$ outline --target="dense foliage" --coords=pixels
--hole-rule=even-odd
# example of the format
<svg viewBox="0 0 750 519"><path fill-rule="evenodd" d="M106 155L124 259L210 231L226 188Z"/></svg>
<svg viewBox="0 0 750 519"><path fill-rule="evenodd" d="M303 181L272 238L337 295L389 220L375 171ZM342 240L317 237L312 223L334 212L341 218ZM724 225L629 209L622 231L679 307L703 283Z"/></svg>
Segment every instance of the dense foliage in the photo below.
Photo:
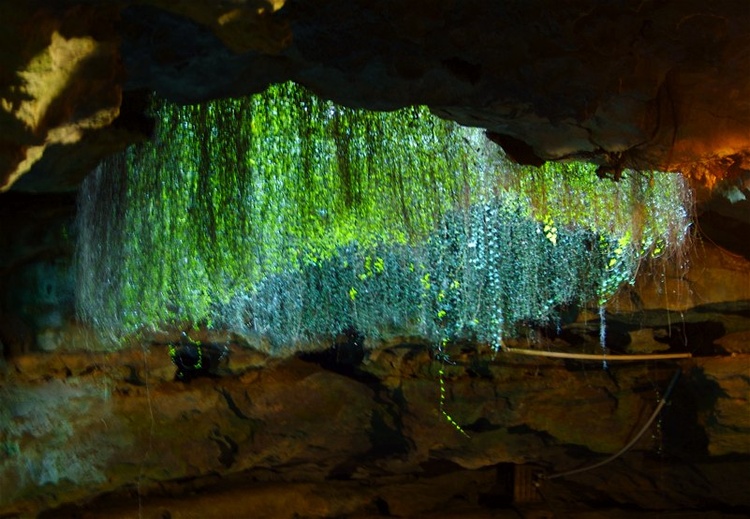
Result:
<svg viewBox="0 0 750 519"><path fill-rule="evenodd" d="M183 107L160 102L153 108L159 124L153 141L103 163L88 179L80 194L78 267L78 305L81 317L100 328L127 334L142 328L198 323L266 336L282 346L334 335L351 325L371 337L387 331L420 333L433 338L470 337L493 342L522 322L543 323L556 320L560 307L603 301L622 283L632 280L641 259L681 241L687 221L679 175L628 173L620 183L599 180L589 165L549 165L539 170L512 167L478 132L432 117L426 109L415 107L387 114L347 109L319 99L298 86L289 84L273 86L262 95Z"/></svg>

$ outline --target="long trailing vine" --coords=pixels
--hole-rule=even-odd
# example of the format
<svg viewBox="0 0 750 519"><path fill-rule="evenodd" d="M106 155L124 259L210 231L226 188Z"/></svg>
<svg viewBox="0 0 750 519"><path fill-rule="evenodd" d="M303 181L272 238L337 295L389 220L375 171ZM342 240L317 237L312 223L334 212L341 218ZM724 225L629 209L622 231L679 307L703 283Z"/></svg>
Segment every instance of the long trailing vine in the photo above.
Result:
<svg viewBox="0 0 750 519"><path fill-rule="evenodd" d="M387 114L348 109L320 99L295 84L283 84L255 96L182 107L155 100L153 111L158 123L154 139L102 164L89 178L80 192L77 307L83 320L119 335L186 322L268 335L280 349L337 333L350 324L372 335L398 326L436 339L443 328L451 336L496 342L520 323L555 321L559 307L605 301L624 283L631 282L642 259L680 244L688 221L681 178L677 175L625 173L619 183L598 180L594 167L582 164L547 165L535 170L510 165L479 133L436 118L418 106Z"/></svg>
<svg viewBox="0 0 750 519"><path fill-rule="evenodd" d="M593 165L573 163L524 168L512 165L480 132L433 117L425 107L411 107L395 112L371 112L340 107L292 83L273 86L261 95L179 107L155 98L152 109L158 125L153 140L105 161L86 181L79 194L77 269L77 305L81 319L108 333L125 337L145 330L196 324L266 338L270 353L281 355L331 338L350 326L373 338L383 334L417 334L431 339L437 346L440 414L462 434L467 434L446 409L446 340L469 339L500 346L502 337L514 334L519 325L560 322L562 309L592 302L602 305L625 283L631 283L643 259L679 248L690 221L681 176L625 171L618 183L600 180Z"/></svg>

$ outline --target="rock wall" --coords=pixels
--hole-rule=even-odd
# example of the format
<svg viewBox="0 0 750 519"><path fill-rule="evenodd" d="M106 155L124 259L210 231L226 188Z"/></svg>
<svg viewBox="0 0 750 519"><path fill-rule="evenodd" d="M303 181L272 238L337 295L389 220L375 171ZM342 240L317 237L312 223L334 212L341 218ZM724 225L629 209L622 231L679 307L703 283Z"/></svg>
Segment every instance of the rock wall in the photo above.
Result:
<svg viewBox="0 0 750 519"><path fill-rule="evenodd" d="M274 504L262 517L321 517L370 512L376 502L394 516L411 517L461 503L476 512L513 503L512 477L516 464L547 475L592 463L618 451L642 427L660 399L676 366L671 364L633 363L603 371L601 365L521 358L463 347L453 352L456 365L441 366L424 345L402 341L371 350L360 365L320 364L299 359L273 360L235 345L220 377L196 379L188 384L173 381L174 370L163 344L137 347L116 353L40 354L16 358L3 377L3 460L0 470L3 514L31 514L69 504L45 517L68 517L72 510L105 510L85 517L98 517L130 516L143 498L152 518L165 510L181 514L193 506L207 507L217 494L248 489L253 497L237 501L228 516L242 516L259 503L269 506L281 494L303 494L296 500ZM675 510L748 510L744 476L750 456L747 439L750 427L746 412L748 351L731 357L696 359L679 363L684 373L663 415L634 449L605 468L542 483L548 506L579 511L599 505ZM441 416L439 370L445 369L446 409L461 425L468 438ZM202 488L206 501L180 496ZM411 485L422 490L421 498L404 491ZM326 489L313 499L314 489Z"/></svg>

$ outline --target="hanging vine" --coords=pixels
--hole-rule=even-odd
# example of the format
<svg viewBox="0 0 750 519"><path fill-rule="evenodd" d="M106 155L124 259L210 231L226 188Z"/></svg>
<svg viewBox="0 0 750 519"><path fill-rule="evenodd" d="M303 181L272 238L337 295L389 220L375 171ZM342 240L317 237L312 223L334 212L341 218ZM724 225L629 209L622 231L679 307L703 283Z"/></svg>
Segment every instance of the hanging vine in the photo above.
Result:
<svg viewBox="0 0 750 519"><path fill-rule="evenodd" d="M120 334L190 322L268 336L278 351L336 333L350 325L373 337L385 330L410 330L436 340L470 338L498 345L500 335L513 334L518 324L555 322L560 308L607 300L624 283L631 282L643 259L681 245L688 222L682 179L677 175L624 172L619 183L599 181L594 167L583 164L546 165L539 169L512 167L480 133L433 117L425 107L411 107L388 113L348 109L317 98L299 86L283 83L260 95L180 107L155 99L152 111L158 122L154 140L102 163L86 182L80 193L77 306L83 320Z"/></svg>

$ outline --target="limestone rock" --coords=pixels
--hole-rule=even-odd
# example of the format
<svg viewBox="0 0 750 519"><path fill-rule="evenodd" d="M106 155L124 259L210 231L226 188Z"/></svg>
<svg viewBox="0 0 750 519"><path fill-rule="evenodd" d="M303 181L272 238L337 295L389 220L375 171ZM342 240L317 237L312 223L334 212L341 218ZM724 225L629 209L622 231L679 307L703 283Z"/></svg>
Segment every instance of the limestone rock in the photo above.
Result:
<svg viewBox="0 0 750 519"><path fill-rule="evenodd" d="M668 350L669 348L668 344L655 340L654 335L654 330L650 329L629 331L630 339L630 343L627 349L628 352L637 353L650 353Z"/></svg>
<svg viewBox="0 0 750 519"><path fill-rule="evenodd" d="M420 347L401 346L403 360L395 371L387 351L374 351L352 378L298 359L269 361L265 366L245 367L243 350L233 345L228 369L221 378L199 378L187 384L173 380L174 369L164 347L137 347L114 353L40 353L16 358L3 377L0 432L7 457L0 467L3 513L41 510L125 489L138 483L143 496L154 496L154 506L176 507L175 502L159 500L164 485L211 485L210 473L226 478L249 478L267 484L285 482L318 486L329 480L349 481L342 496L333 496L335 485L322 493L312 517L325 516L332 510L366 510L379 500L393 513L412 518L457 494L476 509L487 496L510 499L498 485L498 474L515 464L530 464L547 473L595 461L622 448L655 406L672 371L640 365L611 370L572 370L559 361L525 361L469 353L467 362L447 368L445 409L470 436L464 436L440 414L438 364ZM592 496L601 491L624 503L672 508L695 506L685 495L704 487L715 456L748 456L746 360L745 356L684 364L685 376L674 392L673 404L660 420L660 427L610 468L575 478ZM692 463L694 476L654 481L650 471L678 470L682 463ZM733 506L748 506L726 482L711 491ZM272 495L296 495L293 485L253 494L273 510ZM402 490L414 482L408 498L388 487L396 477ZM552 486L562 503L571 487L561 482ZM671 456L668 465L653 456L656 451ZM118 501L123 507L134 501L122 494ZM743 469L741 464L724 466L729 472ZM644 485L654 488L654 496L643 492ZM293 499L284 506L299 510ZM369 480L369 491L357 486ZM440 474L453 474L441 481Z"/></svg>
<svg viewBox="0 0 750 519"><path fill-rule="evenodd" d="M750 386L750 359L744 355L703 361L702 366L707 380L721 387L721 392L717 395L711 412L705 417L707 433L709 442L708 448L711 455L736 454L750 455Z"/></svg>
<svg viewBox="0 0 750 519"><path fill-rule="evenodd" d="M750 332L742 331L743 332L730 333L720 338L715 342L726 351L732 353L750 353Z"/></svg>
<svg viewBox="0 0 750 519"><path fill-rule="evenodd" d="M715 303L738 302L750 300L750 261L727 251L707 241L686 245L687 253L681 257L670 258L667 262L656 262L654 266L644 265L632 291L622 291L608 304L614 312L630 312L657 309L679 312L704 305L710 305Z"/></svg>
<svg viewBox="0 0 750 519"><path fill-rule="evenodd" d="M110 126L119 117L122 89L114 23L114 11L110 8L95 9L91 6L74 5L54 10L4 1L0 6L3 23L2 75L0 79L0 127L2 131L2 144L0 154L0 191L4 191L35 167L47 168L46 175L56 177L40 179L40 184L57 190L74 189L83 177L102 155L122 149L120 130Z"/></svg>

